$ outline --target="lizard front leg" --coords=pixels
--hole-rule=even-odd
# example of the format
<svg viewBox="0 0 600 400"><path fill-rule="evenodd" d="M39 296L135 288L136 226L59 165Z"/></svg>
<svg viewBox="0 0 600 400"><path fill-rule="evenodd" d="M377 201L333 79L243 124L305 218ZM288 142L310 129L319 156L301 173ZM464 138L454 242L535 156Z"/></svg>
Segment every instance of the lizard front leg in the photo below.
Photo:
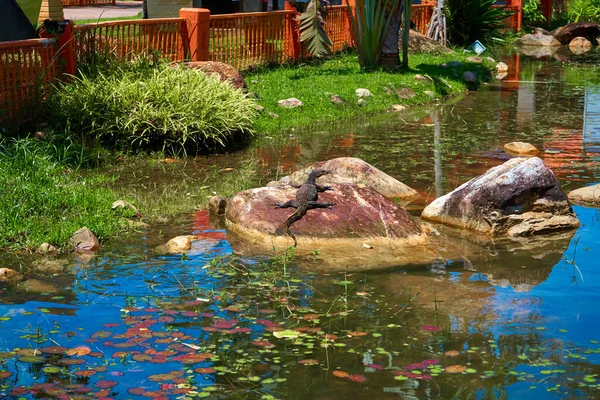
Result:
<svg viewBox="0 0 600 400"><path fill-rule="evenodd" d="M291 200L284 203L273 203L273 205L277 208L297 208L299 207L298 202L294 200Z"/></svg>
<svg viewBox="0 0 600 400"><path fill-rule="evenodd" d="M309 209L320 208L328 208L332 207L336 205L336 203L330 202L323 202L313 201L309 201L305 204L307 205Z"/></svg>

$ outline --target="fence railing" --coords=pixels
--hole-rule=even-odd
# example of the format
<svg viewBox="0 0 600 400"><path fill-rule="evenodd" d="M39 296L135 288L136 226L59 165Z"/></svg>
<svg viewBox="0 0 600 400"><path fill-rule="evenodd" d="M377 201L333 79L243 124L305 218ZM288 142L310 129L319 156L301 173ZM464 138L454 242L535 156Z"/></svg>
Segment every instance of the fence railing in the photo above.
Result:
<svg viewBox="0 0 600 400"><path fill-rule="evenodd" d="M186 21L182 18L118 21L101 22L94 24L77 25L74 29L75 49L77 62L88 62L92 57L103 56L111 56L130 60L135 57L144 56L153 56L171 61L184 60L189 52Z"/></svg>
<svg viewBox="0 0 600 400"><path fill-rule="evenodd" d="M333 45L333 51L336 52L344 49L344 48L352 44L352 38L350 20L348 13L348 7L344 5L339 6L332 6L328 8L325 24L325 29Z"/></svg>
<svg viewBox="0 0 600 400"><path fill-rule="evenodd" d="M504 19L504 24L508 29L515 30L521 30L521 19L522 7L519 5L507 5L505 6L493 6L494 8L498 8L503 7L505 11L508 11L513 13L512 15Z"/></svg>
<svg viewBox="0 0 600 400"><path fill-rule="evenodd" d="M116 4L115 0L62 0L62 5L65 6L87 6L108 5L114 5Z"/></svg>
<svg viewBox="0 0 600 400"><path fill-rule="evenodd" d="M57 59L58 45L55 39L31 39L22 41L0 42L0 119L13 119L19 117L23 110L38 110L42 100L50 86L53 79L60 74L60 63Z"/></svg>
<svg viewBox="0 0 600 400"><path fill-rule="evenodd" d="M276 11L265 13L251 13L218 15L210 16L208 52L209 60L228 63L238 69L243 69L249 66L263 64L267 62L282 63L293 55L293 45L292 36L295 11Z"/></svg>
<svg viewBox="0 0 600 400"><path fill-rule="evenodd" d="M436 3L432 3L412 4L412 16L411 20L416 26L416 30L423 34L427 34L428 28Z"/></svg>

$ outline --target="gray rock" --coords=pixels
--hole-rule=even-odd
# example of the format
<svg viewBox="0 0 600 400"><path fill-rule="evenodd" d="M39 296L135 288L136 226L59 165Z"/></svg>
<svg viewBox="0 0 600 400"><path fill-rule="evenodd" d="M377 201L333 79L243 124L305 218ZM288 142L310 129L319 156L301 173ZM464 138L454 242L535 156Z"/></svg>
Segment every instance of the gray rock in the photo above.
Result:
<svg viewBox="0 0 600 400"><path fill-rule="evenodd" d="M429 97L431 98L435 98L435 93L431 91L427 90L429 91L424 91L423 93Z"/></svg>
<svg viewBox="0 0 600 400"><path fill-rule="evenodd" d="M517 38L517 43L523 46L529 46L552 47L560 47L561 43L556 39L552 36L545 35L537 33L539 34L527 34L518 39Z"/></svg>
<svg viewBox="0 0 600 400"><path fill-rule="evenodd" d="M304 105L303 104L299 99L295 98L288 98L290 99L280 100L278 102L278 106L284 108L296 108L301 107Z"/></svg>
<svg viewBox="0 0 600 400"><path fill-rule="evenodd" d="M367 106L368 104L368 103L364 98L360 98L357 102L357 105L360 106Z"/></svg>
<svg viewBox="0 0 600 400"><path fill-rule="evenodd" d="M475 83L477 81L477 77L476 73L469 71L465 71L463 74L463 78L465 82L471 83Z"/></svg>
<svg viewBox="0 0 600 400"><path fill-rule="evenodd" d="M257 104L256 107L255 107L258 112L263 112L265 109L266 108L262 106Z"/></svg>
<svg viewBox="0 0 600 400"><path fill-rule="evenodd" d="M570 49L577 48L583 48L588 49L588 50L592 48L592 43L587 39L583 37L576 37L569 42L569 47Z"/></svg>
<svg viewBox="0 0 600 400"><path fill-rule="evenodd" d="M131 210L134 214L137 217L141 217L141 214L136 207L131 204L130 203L123 200L118 200L112 203L112 210Z"/></svg>
<svg viewBox="0 0 600 400"><path fill-rule="evenodd" d="M498 62L495 67L495 71L498 73L503 73L508 72L508 65L503 62Z"/></svg>
<svg viewBox="0 0 600 400"><path fill-rule="evenodd" d="M415 74L417 75L414 75L414 79L420 81L426 81L427 79L423 76L419 74Z"/></svg>
<svg viewBox="0 0 600 400"><path fill-rule="evenodd" d="M404 110L408 109L408 107L403 105L395 104L391 106L391 111L398 112L404 111Z"/></svg>
<svg viewBox="0 0 600 400"><path fill-rule="evenodd" d="M360 89L356 89L355 93L357 94L355 95L361 98L374 96L373 95L368 89L362 88L358 88Z"/></svg>
<svg viewBox="0 0 600 400"><path fill-rule="evenodd" d="M14 270L13 270L9 268L0 268L0 283L11 283L19 281L23 279L23 276Z"/></svg>
<svg viewBox="0 0 600 400"><path fill-rule="evenodd" d="M278 119L279 117L279 115L273 112L269 112L268 114L270 118L274 119Z"/></svg>
<svg viewBox="0 0 600 400"><path fill-rule="evenodd" d="M469 57L466 59L468 62L475 63L479 64L483 62L483 59L480 57Z"/></svg>
<svg viewBox="0 0 600 400"><path fill-rule="evenodd" d="M223 196L219 195L214 195L216 196L212 196L209 200L208 206L209 210L210 213L216 215L224 215L228 200L228 199Z"/></svg>
<svg viewBox="0 0 600 400"><path fill-rule="evenodd" d="M416 96L415 91L410 88L401 88L396 90L396 93L400 98L404 99L408 99L412 98Z"/></svg>
<svg viewBox="0 0 600 400"><path fill-rule="evenodd" d="M100 248L100 244L95 234L85 226L74 233L71 238L71 243L75 251L95 251Z"/></svg>
<svg viewBox="0 0 600 400"><path fill-rule="evenodd" d="M422 214L423 219L479 232L492 236L504 236L513 237L530 236L572 229L579 227L579 222L571 207L554 174L538 157L530 158L514 158L499 166L490 169L484 174L469 181L450 193L435 200L425 208Z"/></svg>
<svg viewBox="0 0 600 400"><path fill-rule="evenodd" d="M445 69L449 68L449 67L448 63L442 63L438 66L440 66L440 68L444 68Z"/></svg>
<svg viewBox="0 0 600 400"><path fill-rule="evenodd" d="M600 203L600 183L595 185L585 187L571 191L568 195L568 198L572 201L576 203L599 205Z"/></svg>
<svg viewBox="0 0 600 400"><path fill-rule="evenodd" d="M342 97L338 95L334 95L329 98L330 102L337 105L343 105L347 104L346 100Z"/></svg>
<svg viewBox="0 0 600 400"><path fill-rule="evenodd" d="M494 59L491 57L486 57L486 60L491 63L496 63L495 59Z"/></svg>
<svg viewBox="0 0 600 400"><path fill-rule="evenodd" d="M37 250L38 253L43 255L48 254L57 254L59 251L59 249L52 245L48 243L42 243Z"/></svg>
<svg viewBox="0 0 600 400"><path fill-rule="evenodd" d="M43 274L50 275L61 273L65 270L65 266L69 263L65 260L51 259L41 259L35 261L32 265L32 269L36 272Z"/></svg>

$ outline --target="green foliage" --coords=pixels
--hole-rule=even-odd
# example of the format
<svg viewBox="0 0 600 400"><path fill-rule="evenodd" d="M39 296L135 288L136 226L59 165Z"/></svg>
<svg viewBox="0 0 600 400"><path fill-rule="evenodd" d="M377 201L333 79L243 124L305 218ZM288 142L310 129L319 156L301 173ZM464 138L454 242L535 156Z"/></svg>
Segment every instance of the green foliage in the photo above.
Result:
<svg viewBox="0 0 600 400"><path fill-rule="evenodd" d="M524 24L528 26L538 24L545 22L545 19L542 13L541 8L541 0L524 0L523 5L523 14Z"/></svg>
<svg viewBox="0 0 600 400"><path fill-rule="evenodd" d="M154 66L142 63L134 64L118 64L108 70L82 73L69 84L58 87L49 102L54 124L60 130L98 140L104 145L120 150L161 149L166 152L176 153L189 150L199 151L208 148L221 148L232 142L235 137L251 133L251 127L256 114L254 101L248 98L241 92L213 77L196 70L159 64Z"/></svg>
<svg viewBox="0 0 600 400"><path fill-rule="evenodd" d="M77 229L86 226L96 233L100 239L114 235L123 230L122 218L111 211L111 204L117 199L115 194L105 186L112 180L103 175L84 176L73 170L81 166L93 165L98 158L98 153L91 150L87 150L79 144L68 140L64 142L56 140L47 142L30 139L5 139L0 142L0 230L0 248L35 248L45 241L63 247L67 245L70 237Z"/></svg>
<svg viewBox="0 0 600 400"><path fill-rule="evenodd" d="M579 22L596 22L600 21L600 0L572 0L568 3L567 10L567 18L570 23Z"/></svg>
<svg viewBox="0 0 600 400"><path fill-rule="evenodd" d="M500 44L504 42L502 29L504 29L503 19L510 16L512 12L506 11L504 7L492 7L496 0L448 0L446 4L448 35L448 39L451 44L463 46L471 45L476 39L488 45Z"/></svg>
<svg viewBox="0 0 600 400"><path fill-rule="evenodd" d="M298 18L300 23L299 27L300 33L300 41L306 44L309 52L314 56L319 57L323 57L331 54L331 49L333 45L330 39L324 29L324 22L323 15L322 0L312 0L306 10Z"/></svg>
<svg viewBox="0 0 600 400"><path fill-rule="evenodd" d="M387 0L383 1L373 0L357 0L356 5L356 16L349 10L357 49L359 57L359 62L362 68L367 69L372 69L378 66L385 37L390 25L393 14L385 10L397 10L399 0Z"/></svg>

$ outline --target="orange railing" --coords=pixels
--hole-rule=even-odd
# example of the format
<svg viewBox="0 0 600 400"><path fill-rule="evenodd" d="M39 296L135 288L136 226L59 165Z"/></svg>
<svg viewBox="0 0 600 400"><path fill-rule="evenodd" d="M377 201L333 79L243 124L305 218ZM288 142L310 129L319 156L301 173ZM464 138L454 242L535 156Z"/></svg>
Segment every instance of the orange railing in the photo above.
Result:
<svg viewBox="0 0 600 400"><path fill-rule="evenodd" d="M210 16L209 35L209 60L228 63L238 69L242 69L255 65L263 64L268 62L281 63L293 56L293 49L292 32L294 23L295 11L276 11L265 13L248 13Z"/></svg>
<svg viewBox="0 0 600 400"><path fill-rule="evenodd" d="M423 34L427 34L429 24L431 20L436 3L434 2L428 2L420 4L412 4L412 16L411 20L416 26L416 30Z"/></svg>
<svg viewBox="0 0 600 400"><path fill-rule="evenodd" d="M65 6L86 6L107 5L114 5L116 4L115 0L62 0L62 5Z"/></svg>
<svg viewBox="0 0 600 400"><path fill-rule="evenodd" d="M521 17L521 10L523 8L519 5L508 5L504 6L491 6L497 8L502 7L506 11L512 12L512 15L504 19L504 23L507 28L513 30L517 30L517 31L521 29L521 23L520 25Z"/></svg>
<svg viewBox="0 0 600 400"><path fill-rule="evenodd" d="M333 51L335 52L339 51L352 44L351 30L348 12L348 7L344 5L339 6L334 6L328 7L326 19L325 29L333 45Z"/></svg>
<svg viewBox="0 0 600 400"><path fill-rule="evenodd" d="M60 70L56 57L58 46L56 41L51 39L32 39L28 40L0 43L0 120L18 118L23 110L37 110L46 92L50 88L50 83L58 74Z"/></svg>
<svg viewBox="0 0 600 400"><path fill-rule="evenodd" d="M77 62L86 62L95 56L112 56L120 58L129 59L141 56L154 56L172 61L184 60L189 51L186 21L182 18L167 18L163 19L116 21L104 22L75 26L74 32Z"/></svg>

